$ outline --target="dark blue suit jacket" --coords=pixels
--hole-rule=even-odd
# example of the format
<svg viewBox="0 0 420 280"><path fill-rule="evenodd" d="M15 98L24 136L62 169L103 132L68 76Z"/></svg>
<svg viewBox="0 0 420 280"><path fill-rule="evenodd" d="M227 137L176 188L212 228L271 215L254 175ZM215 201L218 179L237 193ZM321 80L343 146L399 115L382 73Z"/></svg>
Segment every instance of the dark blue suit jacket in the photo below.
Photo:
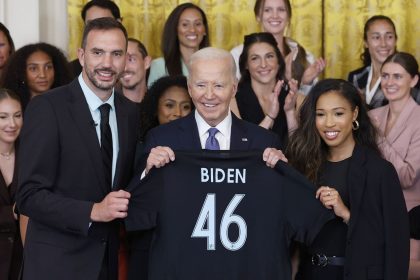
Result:
<svg viewBox="0 0 420 280"><path fill-rule="evenodd" d="M144 152L148 154L153 147L160 146L167 146L174 150L190 150L201 149L200 138L199 140L198 129L194 114L192 113L185 117L164 125L159 126L151 130L147 136L145 143L145 147ZM279 137L275 134L259 126L239 119L232 113L232 120L231 137L230 150L262 150L268 147L279 148L281 147L281 143Z"/></svg>

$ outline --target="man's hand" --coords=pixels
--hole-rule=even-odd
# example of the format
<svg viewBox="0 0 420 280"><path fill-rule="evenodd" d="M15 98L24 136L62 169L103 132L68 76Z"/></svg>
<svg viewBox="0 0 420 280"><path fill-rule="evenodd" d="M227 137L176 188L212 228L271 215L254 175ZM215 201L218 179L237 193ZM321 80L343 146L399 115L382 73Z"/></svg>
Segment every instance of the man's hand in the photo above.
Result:
<svg viewBox="0 0 420 280"><path fill-rule="evenodd" d="M111 192L99 203L94 203L91 213L90 217L92 221L97 222L109 222L115 219L120 218L125 218L127 215L128 205L129 203L130 193L122 190Z"/></svg>
<svg viewBox="0 0 420 280"><path fill-rule="evenodd" d="M168 163L175 160L175 155L172 149L168 147L158 146L156 147L151 149L150 153L148 157L146 167L145 174L147 174L150 170L150 169L154 167L159 168L164 166Z"/></svg>
<svg viewBox="0 0 420 280"><path fill-rule="evenodd" d="M274 168L279 159L285 162L288 162L287 158L285 156L281 150L278 150L274 148L266 148L264 151L263 155L263 159L268 167Z"/></svg>

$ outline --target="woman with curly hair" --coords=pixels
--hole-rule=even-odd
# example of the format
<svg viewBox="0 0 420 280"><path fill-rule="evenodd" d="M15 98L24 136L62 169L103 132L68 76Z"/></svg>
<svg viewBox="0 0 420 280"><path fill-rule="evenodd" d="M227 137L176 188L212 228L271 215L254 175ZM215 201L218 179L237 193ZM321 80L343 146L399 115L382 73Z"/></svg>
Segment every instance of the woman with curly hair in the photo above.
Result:
<svg viewBox="0 0 420 280"><path fill-rule="evenodd" d="M187 115L193 110L194 106L188 92L187 81L184 76L165 76L155 81L155 82L150 88L141 104L141 121L140 138L142 142L145 139L147 132L151 129L159 125L164 124Z"/></svg>
<svg viewBox="0 0 420 280"><path fill-rule="evenodd" d="M178 75L182 75L187 76L188 72L187 65L192 54L198 50L210 46L209 37L209 30L206 16L203 10L195 4L189 3L184 3L177 6L171 13L165 23L161 41L161 48L163 56L152 61L148 83L149 88L153 82L159 78L167 75L171 76Z"/></svg>
<svg viewBox="0 0 420 280"><path fill-rule="evenodd" d="M66 84L72 79L68 68L68 64L66 58L60 50L54 46L46 43L36 43L27 45L17 50L10 58L5 70L4 74L0 83L4 87L10 89L18 94L22 101L22 105L24 110L32 97L43 93L50 89Z"/></svg>
<svg viewBox="0 0 420 280"><path fill-rule="evenodd" d="M291 137L287 150L288 162L300 171L317 186L316 197L327 208L334 212L336 218L325 224L312 244L302 249L300 256L300 265L296 279L370 279L408 279L409 239L408 218L404 200L396 170L391 163L383 159L376 143L376 131L369 118L361 96L356 88L349 82L337 79L327 79L317 83L310 92L299 111L298 127Z"/></svg>

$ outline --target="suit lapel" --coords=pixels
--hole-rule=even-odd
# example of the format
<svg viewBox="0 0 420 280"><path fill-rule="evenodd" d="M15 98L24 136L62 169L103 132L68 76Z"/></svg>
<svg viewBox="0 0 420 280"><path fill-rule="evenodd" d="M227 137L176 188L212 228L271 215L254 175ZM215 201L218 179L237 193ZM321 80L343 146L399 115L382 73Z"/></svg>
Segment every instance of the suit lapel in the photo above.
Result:
<svg viewBox="0 0 420 280"><path fill-rule="evenodd" d="M0 202L4 202L6 204L11 204L11 197L7 188L6 184L2 175L0 175ZM2 204L4 203L0 203Z"/></svg>
<svg viewBox="0 0 420 280"><path fill-rule="evenodd" d="M107 189L105 179L103 175L102 160L100 149L99 141L90 111L86 100L77 79L76 79L69 85L71 94L70 99L69 106L71 115L79 131L81 137L83 141L82 142L86 145L86 149L90 159L91 159L95 173L99 183L101 189L104 195L108 193L111 190Z"/></svg>
<svg viewBox="0 0 420 280"><path fill-rule="evenodd" d="M366 155L364 150L356 144L350 163L347 180L348 184L350 200L350 207L351 215L349 228L348 233L350 237L353 231L360 212L360 208L362 200L366 185L366 170L365 165L366 159Z"/></svg>
<svg viewBox="0 0 420 280"><path fill-rule="evenodd" d="M179 127L178 140L182 149L190 150L198 150L202 149L200 139L199 137L197 124L195 120L194 113L195 112L191 112L189 115L184 118L184 120L185 121L179 122Z"/></svg>
<svg viewBox="0 0 420 280"><path fill-rule="evenodd" d="M251 143L249 141L253 140L248 137L247 129L236 116L232 113L232 121L231 134L231 138L230 149L233 150L248 150Z"/></svg>
<svg viewBox="0 0 420 280"><path fill-rule="evenodd" d="M114 179L113 183L113 187L121 187L119 185L121 181L121 174L125 167L125 163L127 162L127 146L123 143L129 143L127 138L128 136L128 118L126 113L124 110L123 104L121 98L118 93L114 92L114 98L116 114L117 124L118 129L119 149Z"/></svg>
<svg viewBox="0 0 420 280"><path fill-rule="evenodd" d="M410 117L413 111L416 107L417 105L415 101L410 97L404 107L397 120L387 137L388 141L391 143L395 142L395 141L406 128L407 124L407 123L411 123Z"/></svg>

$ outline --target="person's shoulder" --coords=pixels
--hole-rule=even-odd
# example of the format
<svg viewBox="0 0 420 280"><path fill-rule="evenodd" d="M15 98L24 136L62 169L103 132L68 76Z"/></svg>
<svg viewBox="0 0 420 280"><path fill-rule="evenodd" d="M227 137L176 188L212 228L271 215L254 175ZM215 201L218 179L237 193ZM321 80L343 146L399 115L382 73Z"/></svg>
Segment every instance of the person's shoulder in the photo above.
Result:
<svg viewBox="0 0 420 280"><path fill-rule="evenodd" d="M383 172L388 172L391 170L395 170L395 169L391 163L382 157L380 153L377 152L370 148L363 146L358 146L358 149L363 153L365 157L366 167L370 172L374 171L376 173L380 175L384 175L385 173Z"/></svg>
<svg viewBox="0 0 420 280"><path fill-rule="evenodd" d="M170 134L178 130L183 127L185 127L189 129L193 128L191 120L191 114L195 114L193 112L188 115L184 117L178 119L165 124L158 125L158 126L151 129L150 133L157 135L162 134Z"/></svg>
<svg viewBox="0 0 420 280"><path fill-rule="evenodd" d="M352 81L354 76L361 76L359 75L364 74L369 72L369 66L364 66L359 68L358 68L349 72L348 77L348 79L351 83Z"/></svg>
<svg viewBox="0 0 420 280"><path fill-rule="evenodd" d="M153 59L151 63L151 67L156 66L154 67L161 66L165 66L165 61L163 57L160 57Z"/></svg>
<svg viewBox="0 0 420 280"><path fill-rule="evenodd" d="M242 53L244 45L243 44L239 44L241 45L238 45L232 48L230 51L232 55L238 55L238 56Z"/></svg>
<svg viewBox="0 0 420 280"><path fill-rule="evenodd" d="M254 137L259 137L263 138L263 137L267 138L271 138L273 139L277 137L277 134L258 125L238 118L237 118L233 121L232 125L237 125L242 127L246 129L249 133L251 135Z"/></svg>

